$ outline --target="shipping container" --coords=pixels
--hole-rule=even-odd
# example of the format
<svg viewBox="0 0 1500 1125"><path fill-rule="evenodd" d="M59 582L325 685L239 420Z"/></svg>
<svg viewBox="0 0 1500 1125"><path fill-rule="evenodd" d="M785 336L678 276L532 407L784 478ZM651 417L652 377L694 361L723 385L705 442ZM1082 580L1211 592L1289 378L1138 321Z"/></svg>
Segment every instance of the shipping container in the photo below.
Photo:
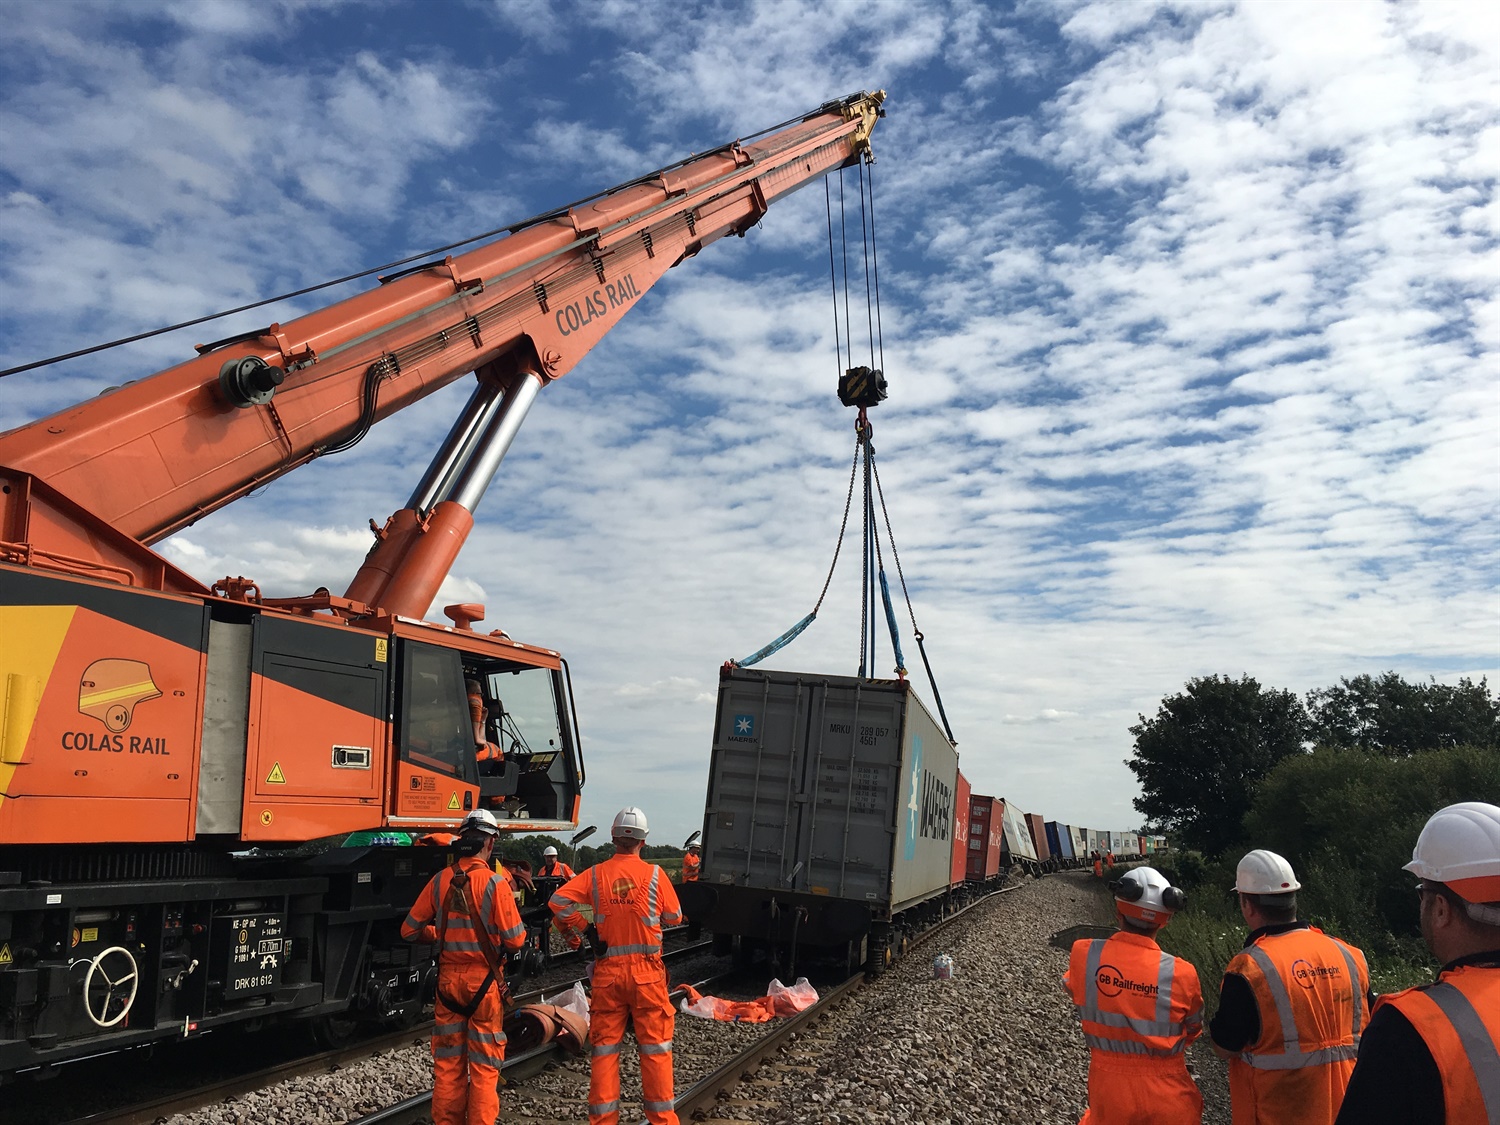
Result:
<svg viewBox="0 0 1500 1125"><path fill-rule="evenodd" d="M971 793L969 823L969 861L967 867L968 881L982 883L1000 877L1003 865L1003 803L994 797Z"/></svg>
<svg viewBox="0 0 1500 1125"><path fill-rule="evenodd" d="M952 834L958 754L908 682L729 667L721 673L702 839L703 863L699 881L685 885L680 893L688 916L707 930L757 942L829 947L849 942L851 952L874 927L947 893L953 864Z"/></svg>
<svg viewBox="0 0 1500 1125"><path fill-rule="evenodd" d="M1087 833L1086 829L1070 825L1068 825L1068 833L1071 839L1075 859L1082 861L1089 858L1089 848L1087 842Z"/></svg>
<svg viewBox="0 0 1500 1125"><path fill-rule="evenodd" d="M1024 816L1013 804L1002 799L1004 836L1006 848L1006 859L1011 863L1036 864L1038 860Z"/></svg>
<svg viewBox="0 0 1500 1125"><path fill-rule="evenodd" d="M1045 821L1041 815L1027 813L1022 815L1027 825L1037 858L1044 863L1050 860L1052 853L1045 828Z"/></svg>
<svg viewBox="0 0 1500 1125"><path fill-rule="evenodd" d="M971 793L971 785L960 770L956 774L954 811L954 825L952 859L950 871L950 884L956 885L966 882L970 850L969 813Z"/></svg>
<svg viewBox="0 0 1500 1125"><path fill-rule="evenodd" d="M1045 829L1050 849L1054 855L1064 862L1070 862L1076 859L1076 855L1068 826L1055 821L1045 823Z"/></svg>

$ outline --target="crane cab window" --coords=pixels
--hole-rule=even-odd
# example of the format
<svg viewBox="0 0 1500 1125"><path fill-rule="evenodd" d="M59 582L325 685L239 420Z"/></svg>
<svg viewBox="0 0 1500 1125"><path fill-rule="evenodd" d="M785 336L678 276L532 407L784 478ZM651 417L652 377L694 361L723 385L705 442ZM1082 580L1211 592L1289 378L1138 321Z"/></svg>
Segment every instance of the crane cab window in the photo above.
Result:
<svg viewBox="0 0 1500 1125"><path fill-rule="evenodd" d="M401 729L404 756L413 763L458 777L465 774L464 763L474 755L473 729L468 708L462 664L457 652L418 642L407 642Z"/></svg>
<svg viewBox="0 0 1500 1125"><path fill-rule="evenodd" d="M480 758L478 765L482 793L496 804L505 815L520 817L558 818L569 813L572 767L567 747L560 675L553 669L511 663L471 662L464 668L474 724L474 739ZM474 687L480 687L480 698L475 698Z"/></svg>

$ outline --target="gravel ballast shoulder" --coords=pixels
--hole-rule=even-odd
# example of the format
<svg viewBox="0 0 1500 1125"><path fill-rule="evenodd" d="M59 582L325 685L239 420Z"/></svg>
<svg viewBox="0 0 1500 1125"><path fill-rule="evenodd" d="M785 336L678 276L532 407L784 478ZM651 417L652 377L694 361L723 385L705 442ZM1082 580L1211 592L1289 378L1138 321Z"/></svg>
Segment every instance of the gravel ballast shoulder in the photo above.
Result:
<svg viewBox="0 0 1500 1125"><path fill-rule="evenodd" d="M947 1125L1011 1122L1073 1124L1086 1107L1088 1055L1070 1002L1060 986L1068 955L1047 942L1051 934L1077 924L1107 924L1113 919L1108 896L1100 884L1084 873L1064 873L1033 881L984 902L898 963L824 1020L815 1034L824 1051L816 1065L756 1076L757 1106L733 1105L735 1119L777 1125L878 1125L900 1122ZM327 1074L310 1076L168 1121L166 1125L255 1125L293 1121L341 1122L430 1087L430 1058L424 1041ZM583 1121L588 1062L576 1058L501 1091L501 1120ZM679 1014L676 1033L679 1092L760 1033L755 1026L717 1023ZM1206 1097L1205 1125L1228 1125L1230 1118L1223 1066L1200 1041L1189 1054L1189 1065ZM640 1097L633 1050L622 1052L623 1122ZM934 980L933 959L942 952L952 956L956 971L951 980ZM576 1105L576 1118L559 1109Z"/></svg>

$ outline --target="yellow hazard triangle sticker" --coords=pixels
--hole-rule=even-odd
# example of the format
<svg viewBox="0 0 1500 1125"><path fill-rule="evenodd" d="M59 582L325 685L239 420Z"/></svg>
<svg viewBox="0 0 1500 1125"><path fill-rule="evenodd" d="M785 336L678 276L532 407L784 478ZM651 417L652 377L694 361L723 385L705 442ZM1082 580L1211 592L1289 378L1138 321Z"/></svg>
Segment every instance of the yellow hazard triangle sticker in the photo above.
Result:
<svg viewBox="0 0 1500 1125"><path fill-rule="evenodd" d="M0 944L0 965L8 965L12 963L14 959L9 942Z"/></svg>
<svg viewBox="0 0 1500 1125"><path fill-rule="evenodd" d="M279 761L275 761L265 781L271 784L285 784L286 780L281 767Z"/></svg>
<svg viewBox="0 0 1500 1125"><path fill-rule="evenodd" d="M447 807L450 810L459 810L460 806L458 794L455 790L451 796Z"/></svg>

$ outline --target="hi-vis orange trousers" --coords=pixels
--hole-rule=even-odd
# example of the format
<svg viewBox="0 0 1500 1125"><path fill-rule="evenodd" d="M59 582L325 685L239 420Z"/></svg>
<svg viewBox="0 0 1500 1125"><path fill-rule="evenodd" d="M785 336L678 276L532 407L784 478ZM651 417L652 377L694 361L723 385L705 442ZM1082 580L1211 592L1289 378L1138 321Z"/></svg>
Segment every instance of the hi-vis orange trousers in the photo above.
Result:
<svg viewBox="0 0 1500 1125"><path fill-rule="evenodd" d="M618 1125L620 1096L619 1055L628 1017L633 1024L639 1055L644 1113L651 1125L678 1125L679 1119L674 1110L672 1041L675 1011L669 998L666 971L659 960L646 962L629 957L613 965L607 957L599 962L593 975L590 1008L591 1067L588 1110L590 1125Z"/></svg>
<svg viewBox="0 0 1500 1125"><path fill-rule="evenodd" d="M495 1125L499 1113L498 1076L506 1052L500 984L492 984L471 1019L449 1009L440 998L436 1001L434 1033L431 1040L434 1069L432 1113L434 1125ZM470 1000L489 971L482 964L467 966L440 966L438 992L462 1004Z"/></svg>
<svg viewBox="0 0 1500 1125"><path fill-rule="evenodd" d="M1203 1097L1187 1071L1184 1057L1156 1058L1116 1055L1091 1049L1088 1082L1089 1107L1078 1125L1202 1125Z"/></svg>

